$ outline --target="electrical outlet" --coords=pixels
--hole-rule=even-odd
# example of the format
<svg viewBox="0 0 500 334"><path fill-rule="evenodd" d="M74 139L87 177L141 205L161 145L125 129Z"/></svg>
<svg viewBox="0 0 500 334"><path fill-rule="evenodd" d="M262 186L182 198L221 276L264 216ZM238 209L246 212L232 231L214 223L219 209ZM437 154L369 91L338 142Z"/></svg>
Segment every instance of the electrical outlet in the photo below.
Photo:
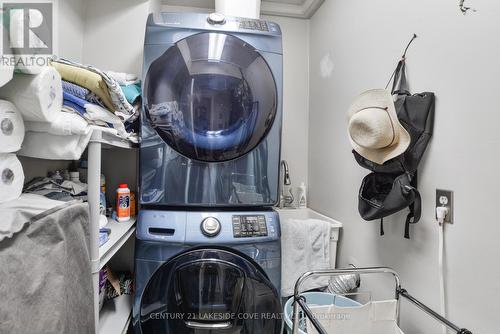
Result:
<svg viewBox="0 0 500 334"><path fill-rule="evenodd" d="M436 189L436 207L443 206L447 207L448 209L448 213L445 219L445 223L448 223L453 224L453 191L438 189Z"/></svg>

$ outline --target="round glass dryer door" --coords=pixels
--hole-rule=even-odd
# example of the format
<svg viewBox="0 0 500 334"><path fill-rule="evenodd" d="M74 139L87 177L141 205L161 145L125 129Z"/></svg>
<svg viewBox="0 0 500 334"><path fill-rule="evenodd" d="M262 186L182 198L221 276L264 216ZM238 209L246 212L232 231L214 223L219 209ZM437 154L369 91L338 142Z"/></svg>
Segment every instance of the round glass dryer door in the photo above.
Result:
<svg viewBox="0 0 500 334"><path fill-rule="evenodd" d="M147 72L144 85L145 111L151 125L167 144L181 154L191 159L209 162L225 161L237 158L251 151L266 137L275 119L277 108L277 89L271 69L261 54L250 45L237 37L222 33L200 33L179 41L152 63Z"/></svg>
<svg viewBox="0 0 500 334"><path fill-rule="evenodd" d="M257 333L276 334L281 333L281 310L280 297L265 273L252 259L237 251L223 248L199 248L184 252L165 263L152 275L141 297L140 310L140 327L143 333L153 334L157 333L168 334L253 334Z"/></svg>

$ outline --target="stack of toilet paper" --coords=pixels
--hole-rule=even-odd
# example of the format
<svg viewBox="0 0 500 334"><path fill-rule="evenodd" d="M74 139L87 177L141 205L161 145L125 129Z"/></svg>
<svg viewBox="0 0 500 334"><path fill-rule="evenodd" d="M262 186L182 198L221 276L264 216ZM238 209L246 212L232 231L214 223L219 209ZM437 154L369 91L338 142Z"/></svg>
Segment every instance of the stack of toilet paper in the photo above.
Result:
<svg viewBox="0 0 500 334"><path fill-rule="evenodd" d="M47 159L62 159L75 158L70 153L74 151L81 138L89 139L91 134L88 124L80 115L62 112L63 98L62 80L58 71L51 66L44 66L38 73L30 74L16 72L10 82L0 88L0 99L11 101L18 109L23 119L26 132L23 145L18 155Z"/></svg>
<svg viewBox="0 0 500 334"><path fill-rule="evenodd" d="M17 152L21 147L25 133L24 123L21 115L17 108L9 101L0 100L0 203L7 202L19 198L22 192L24 181L24 172L21 164L14 152Z"/></svg>

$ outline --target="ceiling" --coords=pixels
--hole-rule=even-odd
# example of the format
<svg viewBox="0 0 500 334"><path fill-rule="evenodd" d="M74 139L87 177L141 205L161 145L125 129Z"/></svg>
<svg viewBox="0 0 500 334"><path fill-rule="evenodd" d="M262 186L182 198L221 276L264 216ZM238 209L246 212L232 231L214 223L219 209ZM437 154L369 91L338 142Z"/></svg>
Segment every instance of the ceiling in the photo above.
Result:
<svg viewBox="0 0 500 334"><path fill-rule="evenodd" d="M309 18L312 16L325 0L263 0L261 4L261 13L265 15L272 15L293 17L302 18ZM163 0L164 5L213 9L215 6L215 0Z"/></svg>

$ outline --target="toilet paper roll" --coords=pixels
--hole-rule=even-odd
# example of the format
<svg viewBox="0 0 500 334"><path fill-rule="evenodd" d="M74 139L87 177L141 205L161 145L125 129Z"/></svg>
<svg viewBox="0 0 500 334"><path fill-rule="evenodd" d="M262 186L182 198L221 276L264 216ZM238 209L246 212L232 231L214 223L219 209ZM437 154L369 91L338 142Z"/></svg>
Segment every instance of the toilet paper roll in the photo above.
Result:
<svg viewBox="0 0 500 334"><path fill-rule="evenodd" d="M0 65L0 87L4 86L6 84L13 78L14 68L15 67L11 66Z"/></svg>
<svg viewBox="0 0 500 334"><path fill-rule="evenodd" d="M22 193L23 186L24 182L24 175L22 166L16 155L11 153L2 153L0 156L0 203L6 202L17 199Z"/></svg>
<svg viewBox="0 0 500 334"><path fill-rule="evenodd" d="M20 150L25 134L25 126L21 115L13 104L8 101L0 100L0 153L11 153Z"/></svg>
<svg viewBox="0 0 500 334"><path fill-rule="evenodd" d="M46 66L40 73L35 75L15 73L13 79L7 84L0 88L0 98L10 101L16 105L24 120L35 121L50 122L56 118L58 113L61 112L63 100L62 87L62 82L60 74L52 66Z"/></svg>

